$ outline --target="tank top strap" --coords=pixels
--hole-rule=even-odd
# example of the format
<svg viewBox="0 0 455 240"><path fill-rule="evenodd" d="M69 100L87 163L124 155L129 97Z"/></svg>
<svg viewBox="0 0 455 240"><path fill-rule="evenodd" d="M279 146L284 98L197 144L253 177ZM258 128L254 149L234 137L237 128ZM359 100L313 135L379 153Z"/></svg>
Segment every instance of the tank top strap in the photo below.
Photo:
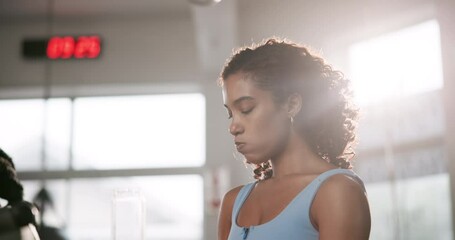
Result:
<svg viewBox="0 0 455 240"><path fill-rule="evenodd" d="M240 190L235 200L232 213L232 221L236 221L236 218L240 209L253 189L257 182L252 182L243 186Z"/></svg>

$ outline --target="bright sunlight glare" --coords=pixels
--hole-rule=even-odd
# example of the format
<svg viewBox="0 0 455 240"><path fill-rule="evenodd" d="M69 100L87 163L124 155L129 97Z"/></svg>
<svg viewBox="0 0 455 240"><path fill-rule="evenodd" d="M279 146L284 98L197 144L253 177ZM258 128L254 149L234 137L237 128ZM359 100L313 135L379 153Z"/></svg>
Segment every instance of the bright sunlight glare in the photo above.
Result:
<svg viewBox="0 0 455 240"><path fill-rule="evenodd" d="M443 87L441 53L439 27L436 20L431 20L426 22L359 43L352 45L349 51L352 83L356 103L360 105L367 105L382 102L388 99L394 99L418 93L439 89Z"/></svg>

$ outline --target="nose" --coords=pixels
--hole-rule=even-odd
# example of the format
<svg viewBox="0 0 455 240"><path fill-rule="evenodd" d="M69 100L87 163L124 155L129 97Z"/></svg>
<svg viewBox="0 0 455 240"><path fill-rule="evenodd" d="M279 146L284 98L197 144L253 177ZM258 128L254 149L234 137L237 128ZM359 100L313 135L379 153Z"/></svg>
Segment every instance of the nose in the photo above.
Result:
<svg viewBox="0 0 455 240"><path fill-rule="evenodd" d="M234 136L236 136L244 131L244 128L238 123L234 121L232 121L229 127L229 132Z"/></svg>

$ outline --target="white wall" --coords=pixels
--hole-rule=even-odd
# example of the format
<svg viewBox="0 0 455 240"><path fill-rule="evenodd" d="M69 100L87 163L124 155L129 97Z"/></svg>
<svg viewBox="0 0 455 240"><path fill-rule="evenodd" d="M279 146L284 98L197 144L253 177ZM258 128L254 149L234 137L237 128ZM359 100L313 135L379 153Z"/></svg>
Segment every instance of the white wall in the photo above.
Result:
<svg viewBox="0 0 455 240"><path fill-rule="evenodd" d="M196 52L193 26L190 18L173 18L167 19L142 17L138 19L102 19L95 21L72 21L68 20L56 22L52 34L57 35L64 35L99 34L103 40L101 59L93 60L56 61L51 63L51 77L52 83L60 85L119 83L136 83L197 82L199 77L198 65L195 60ZM0 25L0 34L2 38L0 48L1 53L0 58L0 86L29 86L40 85L44 81L45 61L36 61L24 60L21 55L21 41L26 37L47 37L45 22L30 22L4 23Z"/></svg>

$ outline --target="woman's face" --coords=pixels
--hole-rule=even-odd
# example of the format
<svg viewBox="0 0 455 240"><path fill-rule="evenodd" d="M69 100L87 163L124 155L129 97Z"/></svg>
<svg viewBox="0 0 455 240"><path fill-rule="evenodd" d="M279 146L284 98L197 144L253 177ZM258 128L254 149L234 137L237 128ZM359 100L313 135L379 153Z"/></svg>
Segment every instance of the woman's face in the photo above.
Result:
<svg viewBox="0 0 455 240"><path fill-rule="evenodd" d="M280 154L287 142L290 130L290 119L286 107L277 104L274 100L272 93L269 91L260 89L255 85L254 81L250 79L243 73L237 73L231 75L224 80L223 91L223 97L224 105L227 109L231 122L229 129L230 133L234 136L234 140L237 150L244 155L248 163L253 163L258 164L266 161Z"/></svg>

